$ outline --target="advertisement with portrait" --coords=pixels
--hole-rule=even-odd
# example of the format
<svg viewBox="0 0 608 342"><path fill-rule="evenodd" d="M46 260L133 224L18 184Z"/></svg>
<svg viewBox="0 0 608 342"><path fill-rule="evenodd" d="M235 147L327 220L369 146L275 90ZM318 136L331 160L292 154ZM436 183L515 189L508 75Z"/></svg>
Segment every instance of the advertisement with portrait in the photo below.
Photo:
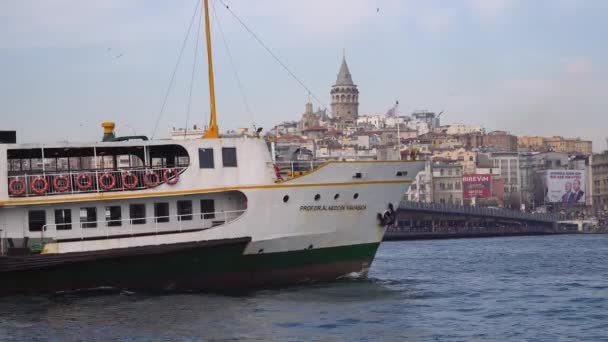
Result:
<svg viewBox="0 0 608 342"><path fill-rule="evenodd" d="M566 204L585 203L585 174L583 170L547 170L544 176L545 186L545 201L548 203L561 203Z"/></svg>

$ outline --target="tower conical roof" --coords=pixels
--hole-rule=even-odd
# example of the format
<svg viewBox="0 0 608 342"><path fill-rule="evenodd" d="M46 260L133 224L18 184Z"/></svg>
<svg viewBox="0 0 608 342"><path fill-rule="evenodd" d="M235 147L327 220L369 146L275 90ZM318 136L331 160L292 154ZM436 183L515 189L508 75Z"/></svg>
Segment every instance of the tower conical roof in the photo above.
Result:
<svg viewBox="0 0 608 342"><path fill-rule="evenodd" d="M351 74L350 72L345 58L344 57L337 77L336 84L337 85L354 85Z"/></svg>

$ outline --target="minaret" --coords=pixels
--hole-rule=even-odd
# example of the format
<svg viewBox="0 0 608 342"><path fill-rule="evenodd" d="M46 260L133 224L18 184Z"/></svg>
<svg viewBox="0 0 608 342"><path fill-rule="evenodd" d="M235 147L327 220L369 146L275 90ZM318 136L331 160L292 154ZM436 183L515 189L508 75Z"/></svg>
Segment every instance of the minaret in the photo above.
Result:
<svg viewBox="0 0 608 342"><path fill-rule="evenodd" d="M356 85L354 83L346 61L345 56L343 56L342 63L338 74L337 79L330 92L331 98L331 106L333 117L342 121L349 121L354 122L358 117L358 98L359 92Z"/></svg>

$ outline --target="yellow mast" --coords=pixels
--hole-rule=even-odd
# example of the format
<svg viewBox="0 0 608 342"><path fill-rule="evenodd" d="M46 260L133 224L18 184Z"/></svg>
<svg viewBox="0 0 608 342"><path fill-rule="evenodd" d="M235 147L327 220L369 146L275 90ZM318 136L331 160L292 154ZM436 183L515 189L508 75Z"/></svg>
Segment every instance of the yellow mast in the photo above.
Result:
<svg viewBox="0 0 608 342"><path fill-rule="evenodd" d="M204 0L205 20L206 41L207 47L208 69L209 88L210 94L210 123L208 128L203 136L204 139L210 139L219 138L219 129L217 123L216 111L213 70L211 41L210 28L209 12L208 7L208 0Z"/></svg>

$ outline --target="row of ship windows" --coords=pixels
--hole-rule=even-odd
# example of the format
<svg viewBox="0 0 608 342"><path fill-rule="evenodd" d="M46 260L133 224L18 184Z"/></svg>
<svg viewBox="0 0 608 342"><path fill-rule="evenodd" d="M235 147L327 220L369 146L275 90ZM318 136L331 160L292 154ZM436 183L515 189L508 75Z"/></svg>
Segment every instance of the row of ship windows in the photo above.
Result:
<svg viewBox="0 0 608 342"><path fill-rule="evenodd" d="M82 207L79 211L79 222L81 228L96 228L98 225L97 207ZM54 209L54 223L57 230L68 230L72 229L72 209ZM123 223L121 206L105 206L105 224L109 227L120 227ZM29 231L40 231L47 223L45 210L30 210L28 213L28 219ZM146 223L146 204L129 204L129 219L133 225ZM189 221L193 219L193 203L189 200L181 200L176 202L177 210L177 219L180 221ZM158 202L154 204L154 222L163 223L170 222L169 206L169 202ZM202 199L200 202L201 219L211 219L215 218L215 202L211 199Z"/></svg>
<svg viewBox="0 0 608 342"><path fill-rule="evenodd" d="M199 148L198 155L199 153L199 168L215 168L214 157L214 148ZM237 167L237 161L236 148L232 147L222 147L222 163L223 167Z"/></svg>

